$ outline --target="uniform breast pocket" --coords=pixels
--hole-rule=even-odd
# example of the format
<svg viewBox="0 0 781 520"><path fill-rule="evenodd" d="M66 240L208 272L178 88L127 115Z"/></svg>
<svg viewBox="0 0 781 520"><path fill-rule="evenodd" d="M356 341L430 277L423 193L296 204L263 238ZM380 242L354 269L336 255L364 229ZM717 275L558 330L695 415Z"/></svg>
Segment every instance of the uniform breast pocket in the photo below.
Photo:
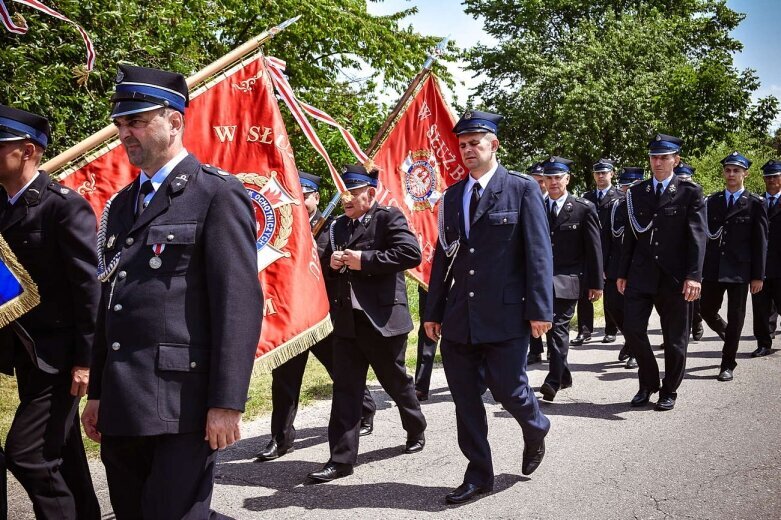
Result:
<svg viewBox="0 0 781 520"><path fill-rule="evenodd" d="M210 357L210 350L206 348L199 348L188 345L168 344L159 344L158 349L157 367L158 387L158 412L161 419L173 421L190 419L200 412L206 399L208 387L208 373Z"/></svg>
<svg viewBox="0 0 781 520"><path fill-rule="evenodd" d="M5 237L10 246L15 250L22 249L37 249L42 247L44 242L43 230L34 230L23 233L9 233Z"/></svg>
<svg viewBox="0 0 781 520"><path fill-rule="evenodd" d="M163 223L150 226L146 241L149 250L150 260L154 255L160 258L156 270L162 274L184 274L188 268L195 246L197 230L197 222L185 222L183 223Z"/></svg>
<svg viewBox="0 0 781 520"><path fill-rule="evenodd" d="M750 224L751 220L751 216L739 216L741 217L736 217L733 222L737 225L745 225Z"/></svg>
<svg viewBox="0 0 781 520"><path fill-rule="evenodd" d="M518 223L518 211L500 211L487 214L492 238L500 240L509 240L511 237L516 224Z"/></svg>
<svg viewBox="0 0 781 520"><path fill-rule="evenodd" d="M666 217L676 217L682 214L682 209L678 206L668 206L670 207L663 208L663 215Z"/></svg>
<svg viewBox="0 0 781 520"><path fill-rule="evenodd" d="M563 223L560 227L560 231L576 232L581 229L583 223L579 222L569 222L564 224Z"/></svg>

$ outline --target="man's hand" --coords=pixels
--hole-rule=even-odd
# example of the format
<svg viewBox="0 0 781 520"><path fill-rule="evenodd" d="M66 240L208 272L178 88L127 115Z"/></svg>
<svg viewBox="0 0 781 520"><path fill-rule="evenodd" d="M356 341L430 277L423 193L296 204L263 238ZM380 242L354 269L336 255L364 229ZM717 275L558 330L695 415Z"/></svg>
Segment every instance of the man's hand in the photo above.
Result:
<svg viewBox="0 0 781 520"><path fill-rule="evenodd" d="M552 328L552 323L545 321L537 321L531 320L530 323L531 333L534 338L539 338L541 337Z"/></svg>
<svg viewBox="0 0 781 520"><path fill-rule="evenodd" d="M603 291L601 290L593 289L589 289L589 295L588 293L589 301L593 302L597 301L602 297Z"/></svg>
<svg viewBox="0 0 781 520"><path fill-rule="evenodd" d="M688 302L692 302L699 299L701 290L701 283L688 279L684 281L682 292L686 301Z"/></svg>
<svg viewBox="0 0 781 520"><path fill-rule="evenodd" d="M70 394L80 398L86 395L89 382L89 368L84 367L74 366L71 371L72 375L72 382L70 390Z"/></svg>
<svg viewBox="0 0 781 520"><path fill-rule="evenodd" d="M97 426L100 400L89 399L81 416L81 421L84 431L88 438L97 443L101 443L101 433L98 431Z"/></svg>
<svg viewBox="0 0 781 520"><path fill-rule="evenodd" d="M426 334L431 340L435 341L439 341L441 334L441 323L435 322L424 322L423 326Z"/></svg>
<svg viewBox="0 0 781 520"><path fill-rule="evenodd" d="M209 442L211 449L223 449L231 445L241 439L240 427L241 423L241 412L236 410L217 408L210 408L207 413L206 432L205 440Z"/></svg>
<svg viewBox="0 0 781 520"><path fill-rule="evenodd" d="M626 287L627 283L627 280L623 278L619 278L616 280L616 284L618 292L623 295L625 292Z"/></svg>
<svg viewBox="0 0 781 520"><path fill-rule="evenodd" d="M343 260L344 264L351 270L357 271L361 270L361 252L347 249L343 251Z"/></svg>
<svg viewBox="0 0 781 520"><path fill-rule="evenodd" d="M757 293L761 291L763 288L763 280L751 280L750 285L750 291L752 295Z"/></svg>
<svg viewBox="0 0 781 520"><path fill-rule="evenodd" d="M330 267L335 270L341 270L344 265L343 255L344 251L333 251L330 261Z"/></svg>

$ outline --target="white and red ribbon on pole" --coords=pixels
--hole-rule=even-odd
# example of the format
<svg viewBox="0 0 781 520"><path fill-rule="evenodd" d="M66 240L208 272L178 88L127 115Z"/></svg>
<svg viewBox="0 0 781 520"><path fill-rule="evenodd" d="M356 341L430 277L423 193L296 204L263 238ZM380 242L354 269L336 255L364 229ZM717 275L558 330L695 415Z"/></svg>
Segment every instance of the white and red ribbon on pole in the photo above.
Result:
<svg viewBox="0 0 781 520"><path fill-rule="evenodd" d="M86 31L80 25L58 12L50 8L38 0L12 0L18 3L31 7L51 16L74 25L78 30L86 46L87 55L86 72L92 72L96 56L93 44ZM15 24L7 9L4 0L0 0L0 19L7 30L13 33L20 34L26 34L29 29L25 26Z"/></svg>
<svg viewBox="0 0 781 520"><path fill-rule="evenodd" d="M327 163L336 187L341 193L346 193L347 189L343 182L339 173L332 163L323 145L306 116L308 115L319 121L326 123L338 129L348 146L359 162L365 163L370 159L361 149L353 135L328 114L312 106L298 100L284 74L286 64L283 60L273 57L266 57L266 63L277 91L291 111L294 117L315 149L321 154Z"/></svg>

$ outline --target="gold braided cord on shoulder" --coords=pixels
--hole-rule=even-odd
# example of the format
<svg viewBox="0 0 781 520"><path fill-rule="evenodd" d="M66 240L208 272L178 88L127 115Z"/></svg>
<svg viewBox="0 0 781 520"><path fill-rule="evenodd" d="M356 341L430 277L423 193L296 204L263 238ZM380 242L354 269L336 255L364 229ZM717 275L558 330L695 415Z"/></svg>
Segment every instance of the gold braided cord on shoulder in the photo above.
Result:
<svg viewBox="0 0 781 520"><path fill-rule="evenodd" d="M0 258L20 284L22 288L22 293L0 306L0 328L5 326L20 317L40 303L40 298L37 286L31 277L19 262L10 247L0 234Z"/></svg>

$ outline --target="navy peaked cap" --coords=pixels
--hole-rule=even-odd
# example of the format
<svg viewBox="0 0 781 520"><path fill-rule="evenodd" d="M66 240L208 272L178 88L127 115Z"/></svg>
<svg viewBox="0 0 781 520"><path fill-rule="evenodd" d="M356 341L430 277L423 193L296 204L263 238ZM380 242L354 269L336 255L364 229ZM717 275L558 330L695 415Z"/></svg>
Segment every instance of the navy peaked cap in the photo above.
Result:
<svg viewBox="0 0 781 520"><path fill-rule="evenodd" d="M0 104L0 142L5 141L12 141L28 139L40 145L45 149L49 144L51 136L51 129L48 119L40 115L23 110L10 107Z"/></svg>
<svg viewBox="0 0 781 520"><path fill-rule="evenodd" d="M601 158L598 162L593 165L592 170L594 172L611 171L615 171L615 165L614 161L605 158Z"/></svg>
<svg viewBox="0 0 781 520"><path fill-rule="evenodd" d="M342 177L348 190L361 188L366 186L377 187L378 183L378 170L374 169L368 171L362 164L352 164L344 166Z"/></svg>
<svg viewBox="0 0 781 520"><path fill-rule="evenodd" d="M452 131L457 135L468 133L489 133L498 134L498 126L503 116L492 113L480 111L467 110L456 124Z"/></svg>
<svg viewBox="0 0 781 520"><path fill-rule="evenodd" d="M641 167L623 167L620 171L618 178L618 184L631 184L638 181L642 180L644 176L644 169Z"/></svg>
<svg viewBox="0 0 781 520"><path fill-rule="evenodd" d="M180 74L156 69L120 64L117 73L115 94L111 97L111 101L114 105L111 114L111 118L139 113L165 107L171 108L183 113L189 104L189 90L184 76Z"/></svg>
<svg viewBox="0 0 781 520"><path fill-rule="evenodd" d="M680 138L664 134L658 134L648 143L649 155L665 155L679 153L682 146L683 142Z"/></svg>
<svg viewBox="0 0 781 520"><path fill-rule="evenodd" d="M777 161L772 159L766 163L762 166L763 176L767 177L770 176L781 175L781 161Z"/></svg>
<svg viewBox="0 0 781 520"><path fill-rule="evenodd" d="M302 188L303 193L317 192L319 189L321 181L321 177L299 170L298 172L300 184Z"/></svg>
<svg viewBox="0 0 781 520"><path fill-rule="evenodd" d="M690 177L694 175L696 169L690 165L681 161L673 170L674 174L679 175L689 176Z"/></svg>
<svg viewBox="0 0 781 520"><path fill-rule="evenodd" d="M559 175L570 172L573 161L559 156L552 156L543 163L544 175Z"/></svg>
<svg viewBox="0 0 781 520"><path fill-rule="evenodd" d="M723 166L732 165L738 166L744 169L749 169L752 163L752 161L747 158L737 151L735 151L720 161Z"/></svg>

